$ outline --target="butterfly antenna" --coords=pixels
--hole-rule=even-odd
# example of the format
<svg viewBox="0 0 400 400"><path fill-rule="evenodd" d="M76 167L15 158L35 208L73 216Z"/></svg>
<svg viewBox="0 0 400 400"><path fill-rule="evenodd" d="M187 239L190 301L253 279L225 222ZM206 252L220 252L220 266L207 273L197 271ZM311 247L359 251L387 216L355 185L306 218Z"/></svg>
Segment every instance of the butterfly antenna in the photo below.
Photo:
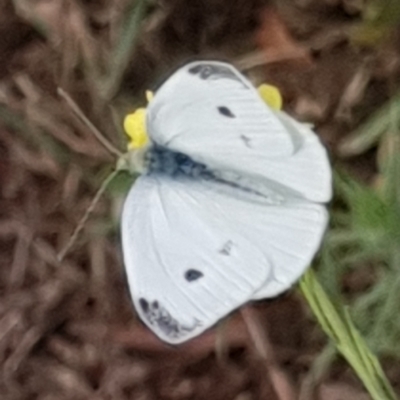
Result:
<svg viewBox="0 0 400 400"><path fill-rule="evenodd" d="M96 193L91 202L85 213L79 222L64 248L57 254L57 259L60 263L65 257L74 244L80 233L84 227L89 217L93 211L104 192L113 179L117 176L120 171L116 170L111 173L108 176L103 182L99 189Z"/></svg>
<svg viewBox="0 0 400 400"><path fill-rule="evenodd" d="M57 90L58 94L65 100L68 105L78 117L90 130L103 146L112 154L118 156L116 157L120 157L124 154L116 148L96 127L85 115L77 104L62 88L58 87Z"/></svg>

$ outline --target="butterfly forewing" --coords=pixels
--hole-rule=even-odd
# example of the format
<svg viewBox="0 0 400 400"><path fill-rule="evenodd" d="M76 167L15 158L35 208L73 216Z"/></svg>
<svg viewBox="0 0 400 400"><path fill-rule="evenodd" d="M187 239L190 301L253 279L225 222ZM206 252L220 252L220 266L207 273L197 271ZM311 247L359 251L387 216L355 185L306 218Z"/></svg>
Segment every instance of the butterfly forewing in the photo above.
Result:
<svg viewBox="0 0 400 400"><path fill-rule="evenodd" d="M139 178L131 190L125 203L122 220L124 257L130 287L136 307L142 319L154 332L164 340L173 343L178 343L196 335L208 328L221 318L248 300L266 281L269 275L271 266L263 251L254 244L249 237L243 236L235 224L234 215L228 219L222 208L231 206L221 201L221 196L215 195L209 187L189 178L179 180L170 177L154 175ZM165 319L154 316L157 310L149 310L152 304L163 310ZM241 210L231 207L231 212L234 214Z"/></svg>
<svg viewBox="0 0 400 400"><path fill-rule="evenodd" d="M331 194L331 181L329 161L325 150L314 133L308 128L296 122L281 112L274 112L264 103L248 80L229 64L209 61L202 61L189 64L180 69L162 85L149 105L147 119L147 127L150 137L158 144L186 154L196 160L218 171L234 171L268 187L275 185L277 190L284 194L290 193L317 202L329 201Z"/></svg>

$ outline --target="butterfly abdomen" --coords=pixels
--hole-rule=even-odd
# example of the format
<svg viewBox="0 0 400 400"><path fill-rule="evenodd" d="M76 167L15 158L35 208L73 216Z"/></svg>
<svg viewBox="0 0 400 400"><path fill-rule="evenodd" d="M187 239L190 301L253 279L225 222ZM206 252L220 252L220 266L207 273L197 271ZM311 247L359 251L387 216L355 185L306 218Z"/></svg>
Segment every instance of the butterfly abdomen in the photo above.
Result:
<svg viewBox="0 0 400 400"><path fill-rule="evenodd" d="M255 199L271 204L281 204L283 201L283 197L268 188L261 185L254 181L245 178L236 173L229 173L221 171L212 170L205 165L194 160L185 154L173 151L158 145L153 145L147 153L145 162L146 168L148 174L159 173L174 177L185 177L196 178L213 185L218 185L215 187L236 196L247 194L250 200Z"/></svg>

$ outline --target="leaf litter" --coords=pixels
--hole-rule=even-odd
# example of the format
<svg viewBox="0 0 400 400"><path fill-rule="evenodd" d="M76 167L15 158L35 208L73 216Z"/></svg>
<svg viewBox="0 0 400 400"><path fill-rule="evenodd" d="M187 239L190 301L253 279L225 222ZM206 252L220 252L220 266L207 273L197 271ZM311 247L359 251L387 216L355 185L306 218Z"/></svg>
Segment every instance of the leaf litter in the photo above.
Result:
<svg viewBox="0 0 400 400"><path fill-rule="evenodd" d="M124 194L112 188L101 198L74 247L61 263L56 258L87 208L101 182L113 167L113 159L57 94L58 86L72 96L90 119L116 147L124 148L115 121L141 102L142 94L157 78L188 57L217 57L237 62L255 82L267 81L281 88L287 108L299 118L314 124L335 158L340 158L341 141L391 95L389 84L397 84L399 77L399 54L389 41L378 48L353 46L351 29L359 23L363 7L360 1L287 1L274 4L265 0L197 2L174 0L146 3L146 9L137 11L139 2L74 0L61 2L15 0L0 4L0 96L0 260L0 391L3 399L227 399L244 400L292 398L304 390L304 383L325 342L323 335L309 320L306 307L295 291L251 306L251 324L265 330L261 340L255 342L239 312L221 325L177 349L159 342L138 320L130 301L122 265L117 214ZM307 391L315 398L326 400L347 397L365 399L363 389L344 363L337 360L332 369L321 377L323 384ZM344 165L367 181L377 172L371 155L363 154ZM400 368L388 364L392 381L400 376ZM118 54L118 65L108 62L113 54Z"/></svg>

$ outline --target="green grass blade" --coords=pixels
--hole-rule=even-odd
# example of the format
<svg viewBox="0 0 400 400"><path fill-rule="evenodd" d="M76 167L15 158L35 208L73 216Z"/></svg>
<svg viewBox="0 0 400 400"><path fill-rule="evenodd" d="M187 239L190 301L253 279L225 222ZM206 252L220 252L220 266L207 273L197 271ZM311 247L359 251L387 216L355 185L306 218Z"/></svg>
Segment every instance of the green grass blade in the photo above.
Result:
<svg viewBox="0 0 400 400"><path fill-rule="evenodd" d="M368 150L372 147L377 144L382 135L389 130L393 121L390 116L396 115L396 120L394 123L398 126L400 119L400 94L398 94L377 111L363 124L353 133L342 142L338 150L342 156L352 156L361 154Z"/></svg>
<svg viewBox="0 0 400 400"><path fill-rule="evenodd" d="M371 396L375 400L395 400L397 398L376 357L371 352L352 322L346 310L340 310L339 306L334 306L319 283L313 271L309 269L300 281L300 288L322 328L334 343L337 349L349 363L360 379Z"/></svg>
<svg viewBox="0 0 400 400"><path fill-rule="evenodd" d="M125 15L127 16L122 26L120 35L113 52L112 51L108 75L103 88L102 96L105 100L109 100L115 93L118 89L124 73L127 67L138 38L141 26L141 23L146 14L148 4L148 0L131 0Z"/></svg>

